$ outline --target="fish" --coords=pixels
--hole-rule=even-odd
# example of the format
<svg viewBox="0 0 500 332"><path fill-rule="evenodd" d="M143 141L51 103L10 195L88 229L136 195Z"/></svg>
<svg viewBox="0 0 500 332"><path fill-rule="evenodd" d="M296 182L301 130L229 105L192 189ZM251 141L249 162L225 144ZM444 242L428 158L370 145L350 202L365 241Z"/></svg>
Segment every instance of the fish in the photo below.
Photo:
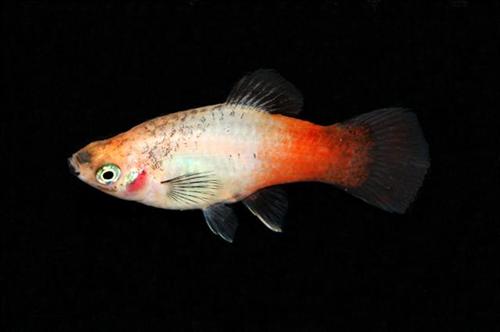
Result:
<svg viewBox="0 0 500 332"><path fill-rule="evenodd" d="M68 160L70 171L85 183L109 195L158 208L182 210L200 209L211 232L232 243L238 226L238 219L234 211L234 203L241 202L266 226L274 232L283 232L289 203L283 185L296 182L320 182L330 184L372 205L392 213L403 214L414 200L430 165L428 146L416 115L408 109L395 107L375 110L332 125L323 126L297 118L303 107L303 96L296 87L273 69L260 69L247 74L236 83L223 103L186 110L153 118L111 138L92 142L75 153Z"/></svg>

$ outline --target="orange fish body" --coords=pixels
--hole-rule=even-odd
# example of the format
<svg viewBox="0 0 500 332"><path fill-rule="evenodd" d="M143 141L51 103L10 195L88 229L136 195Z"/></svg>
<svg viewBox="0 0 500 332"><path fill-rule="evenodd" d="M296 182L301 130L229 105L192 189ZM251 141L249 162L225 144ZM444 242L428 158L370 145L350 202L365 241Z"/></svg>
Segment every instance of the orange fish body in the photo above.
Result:
<svg viewBox="0 0 500 332"><path fill-rule="evenodd" d="M147 121L125 132L107 140L93 142L76 153L69 159L70 166L81 180L111 195L165 209L202 209L208 225L213 232L232 242L237 225L237 220L229 203L241 201L267 226L274 231L281 231L287 204L284 192L276 185L302 181L319 181L333 184L372 204L392 212L403 212L414 198L429 165L427 147L414 114L401 109L386 109L372 112L343 123L327 126L321 126L278 113L298 114L302 105L301 95L294 87L273 71L260 70L239 80L225 103L174 113Z"/></svg>

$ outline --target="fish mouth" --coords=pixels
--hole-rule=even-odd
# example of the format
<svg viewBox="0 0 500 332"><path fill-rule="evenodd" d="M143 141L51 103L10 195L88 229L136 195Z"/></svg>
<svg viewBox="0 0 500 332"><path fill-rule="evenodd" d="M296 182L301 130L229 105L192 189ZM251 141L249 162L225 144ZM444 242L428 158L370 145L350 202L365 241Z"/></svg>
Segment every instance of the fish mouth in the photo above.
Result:
<svg viewBox="0 0 500 332"><path fill-rule="evenodd" d="M80 174L80 173L77 166L76 166L74 161L72 157L69 157L67 160L68 165L70 173L76 176L79 176Z"/></svg>

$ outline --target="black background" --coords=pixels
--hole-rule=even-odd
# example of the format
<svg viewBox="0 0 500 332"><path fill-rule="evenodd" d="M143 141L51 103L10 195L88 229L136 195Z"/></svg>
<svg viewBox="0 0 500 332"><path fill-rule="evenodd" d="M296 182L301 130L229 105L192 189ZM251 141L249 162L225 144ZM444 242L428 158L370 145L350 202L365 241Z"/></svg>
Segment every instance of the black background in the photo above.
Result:
<svg viewBox="0 0 500 332"><path fill-rule="evenodd" d="M10 331L153 331L204 331L230 328L236 331L296 330L321 331L423 331L492 331L500 327L500 282L498 194L500 160L497 122L499 79L494 67L499 61L499 4L470 1L283 1L218 3L194 0L175 2L102 1L93 3L23 1L3 6L3 61L2 162L8 168L2 179L7 195L2 204L2 324ZM380 107L405 106L416 110L431 149L432 166L416 202L404 216L388 214L325 184L307 183L288 185L290 206L286 233L271 233L239 205L240 228L232 246L211 234L199 211L167 211L119 200L94 190L69 174L65 158L88 142L116 134L150 118L167 113L223 101L235 80L256 68L275 68L303 92L306 104L301 118L327 125Z"/></svg>

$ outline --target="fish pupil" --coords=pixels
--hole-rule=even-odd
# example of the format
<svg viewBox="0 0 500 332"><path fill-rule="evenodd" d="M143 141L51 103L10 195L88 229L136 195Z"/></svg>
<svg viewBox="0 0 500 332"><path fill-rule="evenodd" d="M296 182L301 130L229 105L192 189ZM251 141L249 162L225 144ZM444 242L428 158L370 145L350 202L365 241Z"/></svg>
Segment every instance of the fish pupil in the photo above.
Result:
<svg viewBox="0 0 500 332"><path fill-rule="evenodd" d="M107 180L111 180L114 176L114 172L113 172L109 170L107 171L105 171L102 175L103 179Z"/></svg>

